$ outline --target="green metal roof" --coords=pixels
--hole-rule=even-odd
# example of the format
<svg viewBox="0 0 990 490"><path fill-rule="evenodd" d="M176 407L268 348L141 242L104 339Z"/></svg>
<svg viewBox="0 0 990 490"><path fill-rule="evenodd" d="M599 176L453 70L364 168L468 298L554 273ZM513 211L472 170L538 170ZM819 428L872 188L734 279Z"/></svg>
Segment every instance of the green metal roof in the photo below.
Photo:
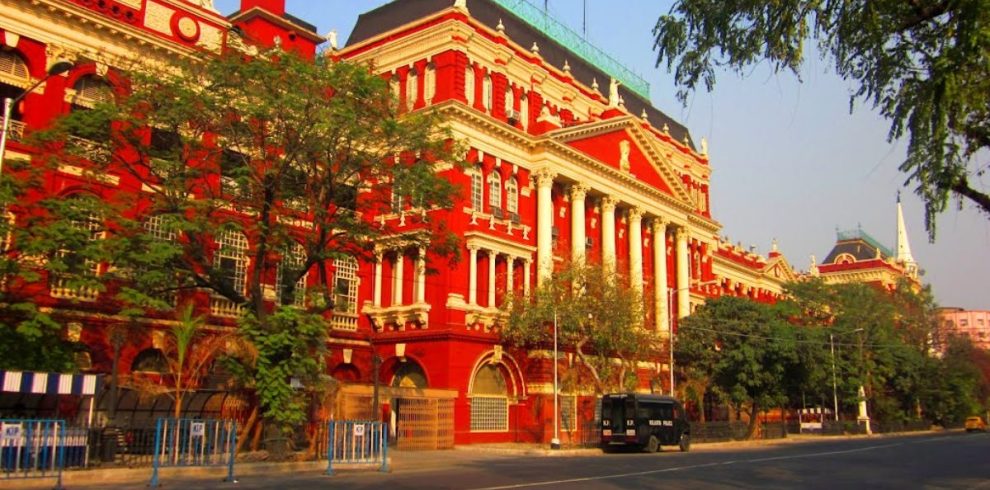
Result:
<svg viewBox="0 0 990 490"><path fill-rule="evenodd" d="M884 257L890 258L894 256L891 250L882 244L860 228L856 229L843 231L837 231L837 237L839 241L854 240L862 240L874 247L880 250Z"/></svg>
<svg viewBox="0 0 990 490"><path fill-rule="evenodd" d="M649 83L603 51L590 43L581 36L537 7L525 0L491 0L495 3L506 9L516 16L589 63L618 80L627 88L646 99L650 100L650 90Z"/></svg>

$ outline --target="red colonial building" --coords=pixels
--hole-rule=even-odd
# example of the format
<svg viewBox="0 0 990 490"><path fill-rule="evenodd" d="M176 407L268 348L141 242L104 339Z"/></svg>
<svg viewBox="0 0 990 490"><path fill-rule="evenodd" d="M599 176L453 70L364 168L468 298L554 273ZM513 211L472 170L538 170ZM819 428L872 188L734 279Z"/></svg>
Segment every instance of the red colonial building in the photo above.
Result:
<svg viewBox="0 0 990 490"><path fill-rule="evenodd" d="M497 328L508 291L530 291L567 260L611 264L642 292L652 312L643 327L668 340L678 319L709 298L727 294L772 302L796 273L775 248L765 257L722 240L710 206L710 164L704 139L697 146L687 129L650 104L647 83L527 3L501 0L397 0L360 16L346 45L338 46L334 37L326 48L337 58L371 65L391 82L394 94L407 111L438 111L468 149L468 169L449 173L464 192L454 209L433 211L463 239L460 261L452 268L425 249L392 249L381 245L373 262L337 260L333 283L347 299L328 323L330 334L329 374L342 383L333 415L339 418L390 417L407 436L398 440L407 447L439 447L480 442L549 441L553 425L553 360L549 351L524 352L501 344ZM0 5L0 96L17 97L60 59L82 60L67 74L53 77L24 99L23 110L15 111L7 157L32 153L18 141L22 132L43 127L60 114L106 96L119 82L114 62L139 57L161 63L202 50L215 52L253 42L313 54L324 40L310 24L285 12L284 0L242 0L240 10L226 18L214 10L210 0L4 0ZM116 320L101 309L99 296L63 291L53 280L39 301L51 306L65 322L68 334L87 344L91 359L85 369L102 374L110 371L108 329ZM573 387L560 394L563 440L580 436L595 416L596 395L591 388ZM639 364L640 390L669 390L669 352ZM147 321L148 334L121 354L121 372L129 372L155 351L161 325ZM47 176L51 188L67 189L84 176L68 166ZM399 202L392 214L369 217L402 232L408 208ZM237 310L218 302L209 304L212 324L227 325ZM223 249L247 264L251 242L234 240ZM372 395L377 389L384 414L372 414ZM562 369L574 368L573 357L564 353L557 361ZM125 186L125 179L110 174L104 186ZM222 401L202 401L221 412Z"/></svg>

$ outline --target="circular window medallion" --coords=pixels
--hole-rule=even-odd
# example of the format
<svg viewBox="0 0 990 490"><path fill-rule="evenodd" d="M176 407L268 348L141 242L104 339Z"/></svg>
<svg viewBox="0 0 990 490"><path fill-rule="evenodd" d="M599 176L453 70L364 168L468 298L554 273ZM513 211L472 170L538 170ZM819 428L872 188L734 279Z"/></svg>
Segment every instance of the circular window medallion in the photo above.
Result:
<svg viewBox="0 0 990 490"><path fill-rule="evenodd" d="M177 13L175 17L172 20L172 28L174 33L180 38L188 42L195 42L200 37L200 27L197 21L190 17Z"/></svg>

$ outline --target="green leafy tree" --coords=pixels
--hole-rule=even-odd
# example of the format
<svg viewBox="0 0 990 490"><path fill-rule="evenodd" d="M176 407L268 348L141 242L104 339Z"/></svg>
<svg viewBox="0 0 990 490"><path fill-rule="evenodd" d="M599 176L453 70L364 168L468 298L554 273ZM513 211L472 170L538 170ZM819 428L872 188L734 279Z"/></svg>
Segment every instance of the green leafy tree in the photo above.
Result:
<svg viewBox="0 0 990 490"><path fill-rule="evenodd" d="M747 299L726 296L707 301L690 316L682 320L677 339L676 364L682 366L701 360L690 368L708 375L719 393L738 407L749 407L749 426L747 438L756 434L759 413L769 408L782 406L786 400L787 376L801 362L797 356L795 328L781 319L773 307Z"/></svg>
<svg viewBox="0 0 990 490"><path fill-rule="evenodd" d="M556 317L559 348L565 352L572 352L589 374L591 383L597 392L633 389L636 384L635 370L637 362L652 359L659 355L659 339L656 334L643 328L644 314L641 292L627 286L624 279L597 265L579 265L571 264L557 271L532 292L530 296L517 295L510 300L507 314L501 330L501 336L508 344L529 348L552 348L553 342L552 322Z"/></svg>
<svg viewBox="0 0 990 490"><path fill-rule="evenodd" d="M990 147L990 35L990 3L986 0L859 0L841 1L783 0L770 3L753 0L714 2L706 0L677 0L668 14L660 17L654 29L657 64L674 70L682 101L701 83L710 91L715 85L717 70L724 68L742 74L755 64L767 61L775 72L786 70L799 73L809 41L817 42L818 50L831 60L838 75L856 84L849 103L859 100L870 104L891 122L889 140L908 135L908 152L900 168L926 204L926 225L931 238L935 238L935 216L946 209L952 195L968 200L985 213L990 214L990 194L977 183L987 168L973 158Z"/></svg>
<svg viewBox="0 0 990 490"><path fill-rule="evenodd" d="M328 318L350 307L337 301L332 281L337 260L369 259L376 245L399 239L404 247L427 246L434 255L452 257L456 238L430 213L451 207L458 190L443 176L461 152L437 116L428 112L400 114L385 81L369 67L338 61L322 55L311 61L277 49L249 56L233 51L220 56L181 60L167 68L135 65L120 74L127 82L115 90L115 100L84 111L75 111L32 140L45 162L82 167L91 195L70 199L51 195L31 218L30 227L37 236L29 245L34 254L56 259L47 268L71 281L67 288L90 288L111 294L120 315L168 315L177 298L203 297L202 292L241 314L259 353L258 388L263 412L286 432L299 418L283 400L293 371L320 368L322 360L298 365L289 357L268 351L267 336L314 340L312 328L320 323L323 341L329 330ZM42 236L58 222L67 230L83 222L75 246L66 247L64 236ZM391 223L368 219L394 212L405 213L405 225L400 231ZM278 304L300 308L291 321L271 305L273 281ZM122 182L114 189L103 185L110 175ZM304 278L310 287L306 292L296 289ZM100 240L90 239L98 228Z"/></svg>

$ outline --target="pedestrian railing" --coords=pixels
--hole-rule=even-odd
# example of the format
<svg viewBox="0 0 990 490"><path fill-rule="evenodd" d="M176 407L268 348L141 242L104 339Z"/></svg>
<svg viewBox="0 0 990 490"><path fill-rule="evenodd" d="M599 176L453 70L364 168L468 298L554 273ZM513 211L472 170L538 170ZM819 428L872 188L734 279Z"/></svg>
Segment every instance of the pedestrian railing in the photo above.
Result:
<svg viewBox="0 0 990 490"><path fill-rule="evenodd" d="M327 457L328 461L326 475L334 475L334 464L350 464L378 466L380 471L388 472L388 460L387 456L388 442L388 425L382 422L362 421L336 421L332 420L328 422L327 439Z"/></svg>
<svg viewBox="0 0 990 490"><path fill-rule="evenodd" d="M153 451L153 472L149 486L155 488L159 486L159 469L163 467L227 466L226 482L234 482L234 465L237 445L236 422L232 420L180 419L162 418L157 421Z"/></svg>
<svg viewBox="0 0 990 490"><path fill-rule="evenodd" d="M62 473L65 463L65 420L17 419L2 419L0 425L0 481L22 479L43 479L52 478L56 479L55 489L62 489Z"/></svg>

